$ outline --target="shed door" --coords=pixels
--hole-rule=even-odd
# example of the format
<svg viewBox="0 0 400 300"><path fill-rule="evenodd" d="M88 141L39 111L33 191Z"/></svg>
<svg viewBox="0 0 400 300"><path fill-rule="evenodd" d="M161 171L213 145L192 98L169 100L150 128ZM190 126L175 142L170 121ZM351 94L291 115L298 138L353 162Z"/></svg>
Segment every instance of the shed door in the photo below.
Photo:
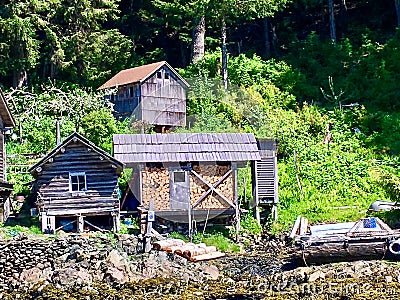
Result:
<svg viewBox="0 0 400 300"><path fill-rule="evenodd" d="M179 169L180 170L170 170L169 174L170 176L170 206L171 210L183 209L188 210L188 205L190 201L190 184L188 171L183 170Z"/></svg>

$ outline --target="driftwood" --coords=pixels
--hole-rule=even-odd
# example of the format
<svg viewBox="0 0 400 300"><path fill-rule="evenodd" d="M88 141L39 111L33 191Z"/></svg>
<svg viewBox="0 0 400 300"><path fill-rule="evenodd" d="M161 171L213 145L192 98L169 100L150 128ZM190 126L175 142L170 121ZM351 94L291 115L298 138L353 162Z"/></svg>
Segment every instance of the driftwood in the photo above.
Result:
<svg viewBox="0 0 400 300"><path fill-rule="evenodd" d="M214 259L224 257L225 255L226 254L218 251L215 252L209 253L208 253L196 256L190 258L190 261L196 262L201 261Z"/></svg>
<svg viewBox="0 0 400 300"><path fill-rule="evenodd" d="M176 239L166 239L168 240L163 240L153 243L153 248L156 250L169 252L174 253L187 259L194 262L196 261L207 260L221 257L226 255L224 253L217 251L216 246L208 246L203 243L198 244L190 243L185 243L184 241Z"/></svg>
<svg viewBox="0 0 400 300"><path fill-rule="evenodd" d="M161 251L159 250L168 251L168 249L170 253L172 247L181 246L185 244L185 242L179 239L167 239L165 240L161 240L154 243L153 244L153 248L156 250Z"/></svg>

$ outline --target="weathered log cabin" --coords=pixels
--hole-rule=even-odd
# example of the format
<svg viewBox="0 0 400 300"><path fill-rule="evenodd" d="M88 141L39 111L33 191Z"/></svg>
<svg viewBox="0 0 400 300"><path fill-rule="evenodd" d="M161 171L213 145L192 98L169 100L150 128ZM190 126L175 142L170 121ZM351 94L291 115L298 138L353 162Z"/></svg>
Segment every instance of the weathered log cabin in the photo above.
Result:
<svg viewBox="0 0 400 300"><path fill-rule="evenodd" d="M134 195L143 207L155 211L155 215L163 219L179 223L202 222L218 217L227 219L227 218L239 213L237 168L245 166L248 161L260 160L260 155L254 135L245 133L201 133L183 134L139 134L113 135L114 157L124 163L127 168L132 168L132 179L129 185Z"/></svg>
<svg viewBox="0 0 400 300"><path fill-rule="evenodd" d="M106 99L113 104L116 117L124 119L128 117L137 121L141 121L154 126L156 132L164 132L172 127L185 126L186 122L186 90L189 85L166 61L159 62L123 70L114 76L97 89L102 90L106 90Z"/></svg>
<svg viewBox="0 0 400 300"><path fill-rule="evenodd" d="M256 218L260 223L260 212L259 207L262 207L264 211L271 212L272 218L276 220L277 218L277 205L279 201L278 194L278 179L277 156L277 140L271 139L257 139L258 148L259 150L261 159L257 161L252 161L252 184L253 198L255 201L255 212Z"/></svg>
<svg viewBox="0 0 400 300"><path fill-rule="evenodd" d="M36 202L41 220L43 232L54 232L62 228L73 225L78 232L82 232L85 228L92 229L111 229L115 232L119 230L120 215L117 180L123 168L123 164L95 145L84 137L77 133L73 133L38 162L29 169L35 180L33 190L36 196Z"/></svg>
<svg viewBox="0 0 400 300"><path fill-rule="evenodd" d="M5 222L8 218L10 214L11 210L11 201L10 196L13 189L13 185L7 181L6 166L6 159L5 136L10 133L12 129L15 125L15 122L2 92L0 88L0 222Z"/></svg>

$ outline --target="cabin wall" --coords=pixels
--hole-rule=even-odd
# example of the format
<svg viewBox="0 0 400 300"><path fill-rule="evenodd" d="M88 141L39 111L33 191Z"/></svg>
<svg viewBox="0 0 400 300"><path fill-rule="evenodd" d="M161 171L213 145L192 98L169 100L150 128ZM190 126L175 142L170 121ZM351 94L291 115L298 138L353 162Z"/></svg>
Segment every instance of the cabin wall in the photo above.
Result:
<svg viewBox="0 0 400 300"><path fill-rule="evenodd" d="M141 204L146 207L149 207L150 200L154 200L154 210L171 210L170 191L171 181L169 169L151 168L146 167L142 172L142 200ZM201 165L199 166L194 166L193 170L208 182L214 185L224 174L230 170L230 166L208 165ZM190 174L190 200L192 207L208 189L207 185L193 174ZM215 193L211 193L195 209L226 209L231 207ZM234 201L234 187L233 176L229 175L216 189L217 190L233 203Z"/></svg>
<svg viewBox="0 0 400 300"><path fill-rule="evenodd" d="M2 119L0 116L0 181L6 181L5 174L6 174L5 157L5 140L3 132L4 126L4 124Z"/></svg>
<svg viewBox="0 0 400 300"><path fill-rule="evenodd" d="M157 72L143 83L141 87L142 111L143 120L147 120L151 124L157 125L178 126L185 126L186 122L186 89L179 83L178 79L173 72L170 72L168 68L164 66L159 72Z"/></svg>
<svg viewBox="0 0 400 300"><path fill-rule="evenodd" d="M65 214L82 209L90 209L94 213L100 214L104 210L119 210L118 205L113 198L114 190L117 184L117 180L118 176L116 170L109 161L101 159L99 155L83 144L72 142L65 147L65 153L60 152L54 156L52 162L48 162L43 165L36 182L36 187L44 206L43 209L55 209L65 211ZM69 172L85 172L86 176L87 192L70 192Z"/></svg>
<svg viewBox="0 0 400 300"><path fill-rule="evenodd" d="M130 85L119 86L116 95L112 96L108 96L108 99L114 106L115 115L120 118L124 119L133 117L137 120L141 120L142 118L141 112L140 101L141 92L140 85L136 84L128 84Z"/></svg>

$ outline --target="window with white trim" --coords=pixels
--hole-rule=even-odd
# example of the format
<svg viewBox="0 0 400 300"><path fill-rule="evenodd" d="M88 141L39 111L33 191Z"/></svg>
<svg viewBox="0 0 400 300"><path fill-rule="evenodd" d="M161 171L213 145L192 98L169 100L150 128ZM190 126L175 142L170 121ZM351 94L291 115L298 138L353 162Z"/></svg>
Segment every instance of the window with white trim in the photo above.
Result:
<svg viewBox="0 0 400 300"><path fill-rule="evenodd" d="M85 172L70 172L69 175L70 187L70 191L73 192L85 191L87 190L86 181L86 176Z"/></svg>

